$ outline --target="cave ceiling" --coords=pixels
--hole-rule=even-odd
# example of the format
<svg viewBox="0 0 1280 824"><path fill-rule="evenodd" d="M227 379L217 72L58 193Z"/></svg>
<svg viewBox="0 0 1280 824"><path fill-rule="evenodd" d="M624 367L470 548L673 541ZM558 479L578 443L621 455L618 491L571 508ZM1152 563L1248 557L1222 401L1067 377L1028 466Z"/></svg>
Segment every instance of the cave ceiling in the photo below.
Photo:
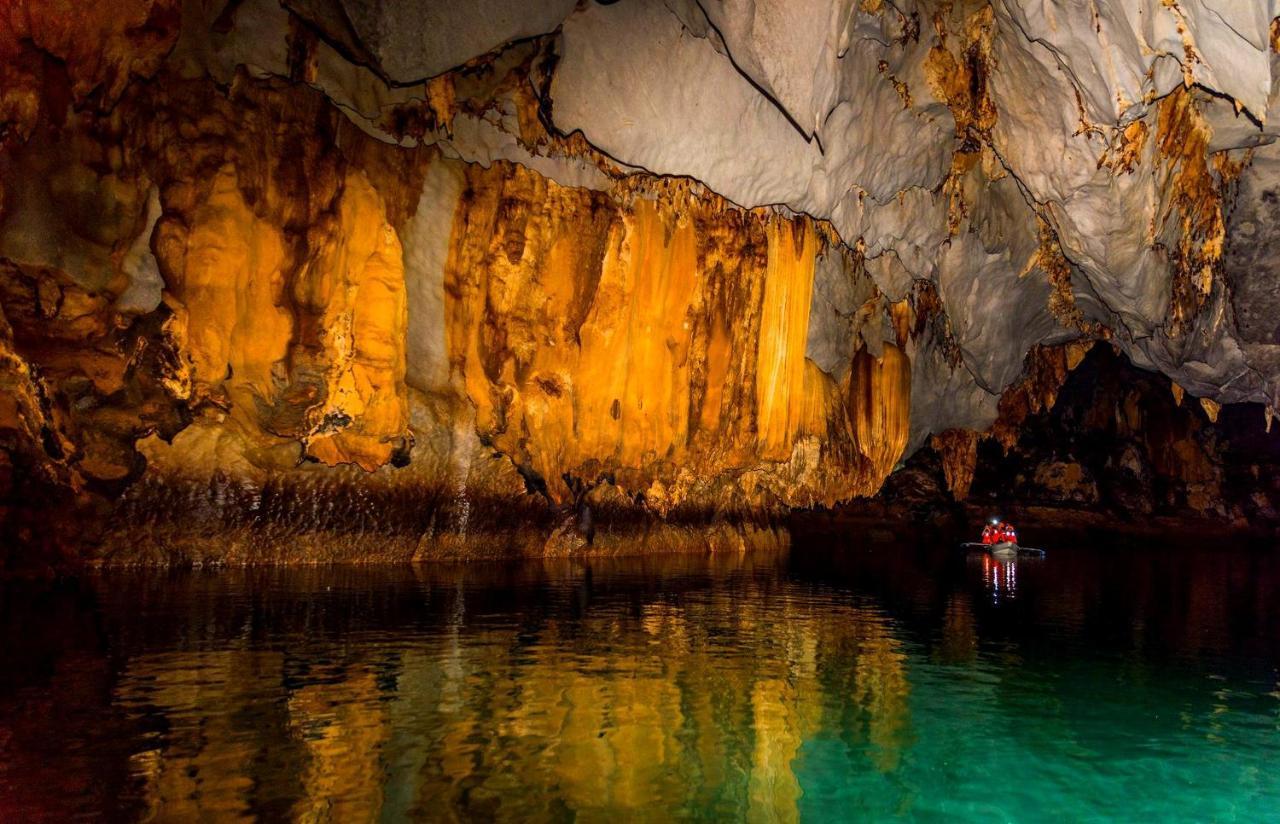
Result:
<svg viewBox="0 0 1280 824"><path fill-rule="evenodd" d="M570 186L605 187L618 176L633 173L691 178L743 208L772 207L829 221L843 243L859 251L883 293L900 297L917 278L936 284L966 367L977 387L969 410L940 411L935 430L964 423L1016 379L1031 346L1105 334L1136 362L1166 374L1193 393L1226 402L1280 400L1275 244L1280 85L1275 2L958 2L635 0L591 2L368 3L332 0L247 0L236 7L232 29L215 44L178 55L217 78L239 71L286 74L290 11L321 35L310 80L363 129L391 141L434 143L468 161L514 160ZM476 68L506 60L531 64L529 81L554 138L533 144L522 138L514 94L483 111L460 112L449 126L409 136L395 130L393 111L431 98L433 78L453 78L454 96L483 85ZM579 151L564 136L579 136L592 151Z"/></svg>

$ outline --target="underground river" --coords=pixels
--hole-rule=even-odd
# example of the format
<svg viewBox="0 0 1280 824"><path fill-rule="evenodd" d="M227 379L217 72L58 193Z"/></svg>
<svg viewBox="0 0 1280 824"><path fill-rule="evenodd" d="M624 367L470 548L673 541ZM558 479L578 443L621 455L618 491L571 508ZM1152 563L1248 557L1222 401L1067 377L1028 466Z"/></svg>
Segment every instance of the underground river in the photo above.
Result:
<svg viewBox="0 0 1280 824"><path fill-rule="evenodd" d="M313 820L797 820L1265 820L1280 808L1280 616L1267 596L1280 582L1280 557L1245 546L1181 547L1148 538L1127 546L1059 545L1045 559L1000 562L938 540L869 545L843 532L805 531L778 551L447 565L100 572L67 584L14 581L0 589L0 820L259 818Z"/></svg>

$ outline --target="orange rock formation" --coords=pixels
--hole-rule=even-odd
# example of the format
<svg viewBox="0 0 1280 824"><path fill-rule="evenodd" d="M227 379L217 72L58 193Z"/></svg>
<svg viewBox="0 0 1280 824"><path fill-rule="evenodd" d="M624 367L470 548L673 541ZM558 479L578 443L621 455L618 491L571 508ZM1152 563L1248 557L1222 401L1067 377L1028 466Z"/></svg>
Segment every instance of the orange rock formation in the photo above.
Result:
<svg viewBox="0 0 1280 824"><path fill-rule="evenodd" d="M555 503L569 502L581 483L597 497L664 515L687 510L759 512L790 505L828 504L875 492L903 454L909 430L911 360L901 348L885 343L881 357L853 349L843 378L826 374L805 356L816 259L835 253L829 230L803 217L744 211L685 182L624 184L609 192L563 187L525 167L499 162L486 169L380 143L358 133L315 92L276 81L237 80L228 91L167 76L121 101L120 110L147 123L132 133L98 132L88 112L60 125L39 120L42 146L22 150L59 156L90 200L121 196L130 209L90 246L101 270L51 269L40 248L7 267L5 315L17 331L8 343L4 427L30 444L34 461L77 488L86 479L129 480L142 472L197 480L225 473L255 484L347 463L374 473L369 482L465 489L467 494L509 496L524 486ZM420 209L446 213L440 271L406 267L405 239ZM408 338L441 341L444 384L410 387ZM414 197L434 164L462 181L455 200ZM136 259L154 259L159 306L136 307L123 297L141 284ZM412 289L439 295L441 329L408 310ZM86 386L94 405L121 402L110 427L78 406L72 386ZM14 225L47 217L10 203L3 222ZM150 405L129 410L124 398L142 392ZM115 171L105 177L93 171L109 155ZM159 205L148 219L148 189Z"/></svg>

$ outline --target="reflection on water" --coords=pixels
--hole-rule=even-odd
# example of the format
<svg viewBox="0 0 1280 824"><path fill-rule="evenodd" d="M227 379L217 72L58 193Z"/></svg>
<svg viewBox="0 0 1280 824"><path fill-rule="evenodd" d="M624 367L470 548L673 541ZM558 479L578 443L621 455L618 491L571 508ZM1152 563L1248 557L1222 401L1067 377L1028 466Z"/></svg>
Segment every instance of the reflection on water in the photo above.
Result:
<svg viewBox="0 0 1280 824"><path fill-rule="evenodd" d="M981 563L983 581L990 593L992 604L998 605L1003 601L1017 598L1017 577L1019 562L1024 565L1038 563L1040 558L997 557L985 551L975 550L969 552L970 562Z"/></svg>
<svg viewBox="0 0 1280 824"><path fill-rule="evenodd" d="M443 593L448 620L437 632L391 642L384 637L352 636L315 657L239 648L137 656L124 667L113 700L128 712L163 716L169 729L132 758L146 808L184 818L210 807L228 813L250 813L254 786L262 780L245 766L285 757L273 748L294 750L287 760L298 799L290 811L301 819L351 820L373 810L424 816L435 810L555 817L566 808L582 814L658 812L672 808L795 820L801 790L792 766L803 742L824 725L824 672L840 678L833 706L860 717L847 731L865 741L878 770L894 769L907 732L905 657L884 615L873 609L766 590L750 580L735 591L695 593L678 603L618 601L573 617L497 620L483 612L468 616L465 589ZM833 656L842 661L837 671L825 663Z"/></svg>
<svg viewBox="0 0 1280 824"><path fill-rule="evenodd" d="M1280 571L1267 555L1112 556L1082 552L1026 563L971 557L940 547L839 551L814 539L791 553L486 566L110 575L76 586L0 589L0 819L64 818L81 813L159 820L263 818L311 821L498 819L506 820L728 818L762 821L898 816L979 819L1042 816L1145 818L1173 813L1251 819L1280 808L1280 782L1269 765L1280 752L1277 617L1264 602ZM1198 577L1165 577L1168 566Z"/></svg>

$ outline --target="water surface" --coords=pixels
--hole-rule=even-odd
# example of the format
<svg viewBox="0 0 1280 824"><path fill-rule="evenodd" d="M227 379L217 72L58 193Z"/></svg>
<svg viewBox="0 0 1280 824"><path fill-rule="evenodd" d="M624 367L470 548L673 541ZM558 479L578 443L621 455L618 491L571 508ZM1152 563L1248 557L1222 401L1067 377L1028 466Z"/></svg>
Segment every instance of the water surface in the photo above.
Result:
<svg viewBox="0 0 1280 824"><path fill-rule="evenodd" d="M867 547L840 535L796 539L788 553L442 566L107 574L56 586L17 582L0 588L0 820L149 819L618 821L671 819L1004 821L1009 820L1262 821L1280 818L1280 616L1271 597L1280 582L1280 555L1243 548L1177 550L1154 543L1117 552L1067 545L1042 560L1002 564L940 544Z"/></svg>

